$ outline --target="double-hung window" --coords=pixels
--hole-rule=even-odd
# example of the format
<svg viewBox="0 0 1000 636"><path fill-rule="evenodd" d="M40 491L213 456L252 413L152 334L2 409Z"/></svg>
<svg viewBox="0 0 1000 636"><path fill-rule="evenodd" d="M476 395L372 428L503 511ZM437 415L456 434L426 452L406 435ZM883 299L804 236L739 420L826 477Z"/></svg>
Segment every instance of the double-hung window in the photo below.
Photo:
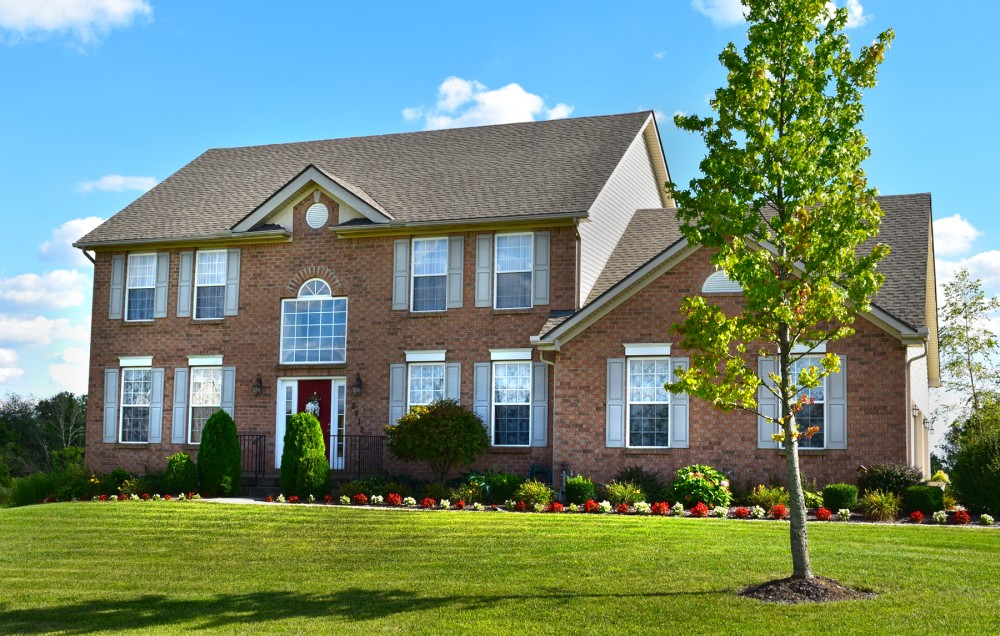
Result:
<svg viewBox="0 0 1000 636"><path fill-rule="evenodd" d="M195 319L220 319L224 317L225 296L227 267L227 252L223 250L197 251L195 274Z"/></svg>
<svg viewBox="0 0 1000 636"><path fill-rule="evenodd" d="M448 243L448 238L419 238L412 241L412 301L411 310L415 312L444 311L447 305Z"/></svg>
<svg viewBox="0 0 1000 636"><path fill-rule="evenodd" d="M205 424L211 415L222 408L222 381L223 375L221 367L192 367L190 374L190 386L188 443L199 444Z"/></svg>
<svg viewBox="0 0 1000 636"><path fill-rule="evenodd" d="M628 425L628 447L669 447L670 429L670 394L663 388L670 378L670 357L633 357L628 359L627 375Z"/></svg>
<svg viewBox="0 0 1000 636"><path fill-rule="evenodd" d="M442 400L445 395L445 363L409 363L408 372L407 410L414 406L424 406Z"/></svg>
<svg viewBox="0 0 1000 636"><path fill-rule="evenodd" d="M795 415L795 420L800 432L805 433L811 426L820 429L808 439L804 437L799 437L799 446L803 448L815 448L822 449L826 447L825 436L826 412L826 378L823 378L818 387L811 389L801 389L795 398L800 399L804 396L809 399ZM794 361L791 366L791 378L796 379L803 370L811 366L821 366L820 358L812 356L807 356Z"/></svg>
<svg viewBox="0 0 1000 636"><path fill-rule="evenodd" d="M532 274L534 258L533 250L534 234L530 233L502 234L496 235L495 256L495 295L494 308L499 309L532 308Z"/></svg>
<svg viewBox="0 0 1000 636"><path fill-rule="evenodd" d="M130 254L128 260L126 294L126 321L151 321L154 317L154 310L157 264L157 254Z"/></svg>
<svg viewBox="0 0 1000 636"><path fill-rule="evenodd" d="M493 363L493 404L492 441L494 446L528 446L530 442L530 430L532 365L530 361L505 361Z"/></svg>
<svg viewBox="0 0 1000 636"><path fill-rule="evenodd" d="M150 420L150 412L152 392L152 368L122 368L122 384L121 403L119 419L120 425L119 441L123 443L145 443L149 442Z"/></svg>
<svg viewBox="0 0 1000 636"><path fill-rule="evenodd" d="M347 297L332 297L330 285L319 279L311 279L301 286L297 298L282 300L281 341L280 361L284 364L335 364L345 362L346 356Z"/></svg>

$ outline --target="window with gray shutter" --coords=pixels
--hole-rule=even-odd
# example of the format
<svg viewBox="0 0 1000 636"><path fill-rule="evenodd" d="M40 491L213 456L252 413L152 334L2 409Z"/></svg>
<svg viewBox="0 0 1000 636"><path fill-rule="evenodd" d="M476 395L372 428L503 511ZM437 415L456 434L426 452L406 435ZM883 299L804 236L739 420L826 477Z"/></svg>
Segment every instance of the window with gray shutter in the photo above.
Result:
<svg viewBox="0 0 1000 636"><path fill-rule="evenodd" d="M119 390L119 368L105 369L104 394L103 429L103 443L115 443L117 439L118 402Z"/></svg>
<svg viewBox="0 0 1000 636"><path fill-rule="evenodd" d="M188 385L189 369L184 367L175 368L175 375L173 389L173 398L171 430L171 442L175 444L182 444L186 442L188 393Z"/></svg>
<svg viewBox="0 0 1000 636"><path fill-rule="evenodd" d="M826 449L847 449L847 443L847 356L840 355L840 369L838 373L832 374L827 377L827 412Z"/></svg>
<svg viewBox="0 0 1000 636"><path fill-rule="evenodd" d="M222 367L222 392L221 409L235 419L234 409L235 405L236 371L236 367Z"/></svg>
<svg viewBox="0 0 1000 636"><path fill-rule="evenodd" d="M549 305L550 273L550 232L534 232L534 251L533 288L533 305Z"/></svg>
<svg viewBox="0 0 1000 636"><path fill-rule="evenodd" d="M409 255L410 239L406 239L398 239L394 241L393 275L392 294L392 310L409 310L409 272L410 260Z"/></svg>
<svg viewBox="0 0 1000 636"><path fill-rule="evenodd" d="M407 374L406 364L390 364L389 389L389 421L390 425L395 425L401 417L405 414L407 386L406 378Z"/></svg>
<svg viewBox="0 0 1000 636"><path fill-rule="evenodd" d="M491 307L493 303L492 286L492 266L493 262L492 251L494 238L492 234L481 234L476 237L476 266L475 289L475 307Z"/></svg>
<svg viewBox="0 0 1000 636"><path fill-rule="evenodd" d="M109 311L109 319L116 320L123 319L125 273L125 265L126 261L124 255L113 255L111 259L111 273L110 288Z"/></svg>
<svg viewBox="0 0 1000 636"><path fill-rule="evenodd" d="M489 431L490 425L490 375L491 363L486 362L484 363L474 363L474 411L479 416L483 423L486 430Z"/></svg>
<svg viewBox="0 0 1000 636"><path fill-rule="evenodd" d="M606 416L606 447L624 447L625 437L625 359L621 358L607 359Z"/></svg>
<svg viewBox="0 0 1000 636"><path fill-rule="evenodd" d="M461 402L461 363L457 362L445 363L445 395L446 399L454 400L457 402Z"/></svg>
<svg viewBox="0 0 1000 636"><path fill-rule="evenodd" d="M225 292L225 316L234 316L238 314L239 302L240 268L240 258L241 252L239 248L232 248L227 251L226 281Z"/></svg>
<svg viewBox="0 0 1000 636"><path fill-rule="evenodd" d="M163 402L164 388L164 369L160 368L155 368L151 370L151 390L149 412L149 427L148 442L152 444L162 443Z"/></svg>
<svg viewBox="0 0 1000 636"><path fill-rule="evenodd" d="M157 257L156 282L154 304L154 318L163 318L167 317L167 307L170 252L158 252Z"/></svg>
<svg viewBox="0 0 1000 636"><path fill-rule="evenodd" d="M759 374L763 384L758 389L758 427L757 444L758 448L775 449L779 447L779 443L773 440L772 435L779 432L777 421L779 414L779 405L776 397L767 387L775 387L774 381L770 378L770 374L776 374L778 370L777 358L762 356L758 360Z"/></svg>
<svg viewBox="0 0 1000 636"><path fill-rule="evenodd" d="M450 236L449 241L448 276L447 304L448 308L459 308L463 306L464 279L464 236Z"/></svg>
<svg viewBox="0 0 1000 636"><path fill-rule="evenodd" d="M177 317L190 317L192 312L193 283L194 273L194 252L187 251L179 254L180 261L179 268L178 286L177 307Z"/></svg>
<svg viewBox="0 0 1000 636"><path fill-rule="evenodd" d="M690 400L687 393L671 393L670 404L670 448L689 448L689 440ZM675 381L676 370L681 369L685 371L689 369L689 358L673 357L671 361L671 380Z"/></svg>
<svg viewBox="0 0 1000 636"><path fill-rule="evenodd" d="M531 426L531 446L538 447L547 447L548 413L548 365L544 363L532 363Z"/></svg>

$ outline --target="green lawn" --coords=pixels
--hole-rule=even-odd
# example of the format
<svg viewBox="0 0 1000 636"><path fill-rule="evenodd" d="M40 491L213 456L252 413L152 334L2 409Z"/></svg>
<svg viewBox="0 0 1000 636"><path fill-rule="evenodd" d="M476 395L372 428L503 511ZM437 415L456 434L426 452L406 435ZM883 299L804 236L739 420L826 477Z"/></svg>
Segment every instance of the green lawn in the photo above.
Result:
<svg viewBox="0 0 1000 636"><path fill-rule="evenodd" d="M0 510L0 633L184 632L197 628L226 633L639 633L975 633L1000 634L1000 531L986 528L884 526L830 523L810 525L815 572L854 586L875 589L881 598L817 606L770 606L735 596L740 587L788 574L787 524L776 522L605 516L370 510L297 506L241 506L189 501L185 503L73 503Z"/></svg>

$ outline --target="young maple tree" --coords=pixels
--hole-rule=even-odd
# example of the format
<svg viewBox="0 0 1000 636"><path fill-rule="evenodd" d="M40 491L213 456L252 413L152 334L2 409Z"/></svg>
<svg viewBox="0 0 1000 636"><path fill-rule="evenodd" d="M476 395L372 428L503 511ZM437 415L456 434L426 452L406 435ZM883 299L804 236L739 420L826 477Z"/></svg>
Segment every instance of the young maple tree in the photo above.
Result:
<svg viewBox="0 0 1000 636"><path fill-rule="evenodd" d="M883 280L875 266L889 251L881 244L862 256L857 248L877 235L882 212L860 164L871 154L859 125L863 119L862 91L876 86L876 72L894 36L890 29L880 34L872 44L853 54L846 34L847 10L829 11L826 0L743 0L748 24L748 42L741 52L730 42L719 56L728 73L728 85L718 89L710 103L714 117L676 116L677 127L702 135L708 151L700 166L703 176L692 180L686 191L669 182L666 187L676 200L683 234L692 243L715 249L712 261L745 290L739 312L731 316L701 296L683 299L684 322L674 326L684 348L692 352L691 367L666 388L673 392L686 391L724 410L740 409L758 413L756 394L761 386L774 394L778 404L777 418L758 412L779 427L776 437L785 451L790 502L790 536L794 579L812 579L806 527L806 507L800 477L797 439L812 432L800 430L795 417L803 390L819 387L826 376L839 370L839 357L830 353L793 376L792 369L804 349L851 335L855 314L866 311ZM757 355L776 357L777 372L764 382L758 376Z"/></svg>

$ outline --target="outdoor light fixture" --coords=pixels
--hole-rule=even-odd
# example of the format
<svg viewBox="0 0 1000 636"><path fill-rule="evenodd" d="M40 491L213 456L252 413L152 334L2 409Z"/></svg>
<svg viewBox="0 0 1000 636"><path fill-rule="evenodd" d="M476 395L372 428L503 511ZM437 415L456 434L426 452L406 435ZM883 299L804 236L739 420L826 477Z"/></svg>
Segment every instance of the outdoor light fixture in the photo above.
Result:
<svg viewBox="0 0 1000 636"><path fill-rule="evenodd" d="M251 388L255 397L261 397L263 390L263 385L262 380L259 374L256 377L256 379Z"/></svg>
<svg viewBox="0 0 1000 636"><path fill-rule="evenodd" d="M352 393L356 398L362 394L363 387L363 383L360 374L358 373L352 386Z"/></svg>
<svg viewBox="0 0 1000 636"><path fill-rule="evenodd" d="M915 404L913 404L911 410L912 415L914 419L917 418L920 412L919 407Z"/></svg>

